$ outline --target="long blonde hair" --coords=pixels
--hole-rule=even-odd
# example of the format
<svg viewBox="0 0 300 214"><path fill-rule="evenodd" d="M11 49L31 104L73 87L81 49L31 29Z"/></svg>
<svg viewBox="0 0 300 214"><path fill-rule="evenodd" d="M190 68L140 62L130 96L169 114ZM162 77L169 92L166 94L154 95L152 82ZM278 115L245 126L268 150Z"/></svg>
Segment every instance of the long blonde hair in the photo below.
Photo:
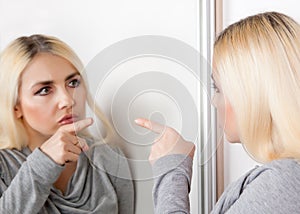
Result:
<svg viewBox="0 0 300 214"><path fill-rule="evenodd" d="M236 118L239 129L240 139L247 151L258 161L265 162L280 158L300 158L300 41L300 25L286 15L275 12L267 12L246 18L230 26L221 33L217 38L215 42L213 63L223 91L235 111Z"/></svg>
<svg viewBox="0 0 300 214"><path fill-rule="evenodd" d="M65 43L55 37L43 35L34 35L27 37L20 37L15 40L2 52L0 60L0 83L1 87L0 94L0 149L9 148L15 148L20 150L23 147L27 145L27 134L21 120L17 119L15 114L14 109L18 101L18 91L20 84L20 77L23 71L31 60L38 54L42 52L45 53L50 53L62 57L71 63L81 75L86 89L87 90L86 83L86 79L83 65L81 61L72 49ZM110 123L100 109L93 102L93 100L89 92L87 91L87 102L89 106L103 124L106 132L105 138L113 137L114 133ZM84 136L90 136L89 132L84 132Z"/></svg>

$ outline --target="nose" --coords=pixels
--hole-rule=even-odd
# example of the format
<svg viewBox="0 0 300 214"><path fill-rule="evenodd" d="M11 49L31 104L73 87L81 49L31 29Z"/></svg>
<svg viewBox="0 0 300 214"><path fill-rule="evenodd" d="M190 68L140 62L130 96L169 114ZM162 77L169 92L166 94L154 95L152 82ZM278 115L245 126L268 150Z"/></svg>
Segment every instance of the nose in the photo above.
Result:
<svg viewBox="0 0 300 214"><path fill-rule="evenodd" d="M75 105L75 101L73 93L72 93L69 91L65 89L61 89L59 93L58 94L58 105L59 109L69 108Z"/></svg>

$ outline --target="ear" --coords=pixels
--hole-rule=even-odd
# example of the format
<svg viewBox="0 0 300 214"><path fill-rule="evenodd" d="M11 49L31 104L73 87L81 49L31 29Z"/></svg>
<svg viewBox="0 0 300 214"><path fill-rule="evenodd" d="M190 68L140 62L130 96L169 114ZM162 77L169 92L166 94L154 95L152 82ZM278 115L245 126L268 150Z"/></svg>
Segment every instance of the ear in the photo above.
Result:
<svg viewBox="0 0 300 214"><path fill-rule="evenodd" d="M22 110L20 104L17 104L14 108L15 114L17 118L18 119L22 118L23 115Z"/></svg>

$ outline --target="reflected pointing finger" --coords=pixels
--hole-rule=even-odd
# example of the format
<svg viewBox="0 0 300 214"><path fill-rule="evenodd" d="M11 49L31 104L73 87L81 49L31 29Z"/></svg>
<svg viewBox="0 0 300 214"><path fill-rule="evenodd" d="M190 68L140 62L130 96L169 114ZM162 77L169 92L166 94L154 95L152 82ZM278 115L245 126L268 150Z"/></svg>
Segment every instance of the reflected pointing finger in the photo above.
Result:
<svg viewBox="0 0 300 214"><path fill-rule="evenodd" d="M81 120L80 120L72 124L70 124L62 126L63 130L64 130L70 133L78 132L86 128L92 124L93 122L92 118L86 118Z"/></svg>
<svg viewBox="0 0 300 214"><path fill-rule="evenodd" d="M74 128L75 132L80 131L86 128L92 124L93 122L94 121L90 118L87 118L76 122L72 125L74 125Z"/></svg>

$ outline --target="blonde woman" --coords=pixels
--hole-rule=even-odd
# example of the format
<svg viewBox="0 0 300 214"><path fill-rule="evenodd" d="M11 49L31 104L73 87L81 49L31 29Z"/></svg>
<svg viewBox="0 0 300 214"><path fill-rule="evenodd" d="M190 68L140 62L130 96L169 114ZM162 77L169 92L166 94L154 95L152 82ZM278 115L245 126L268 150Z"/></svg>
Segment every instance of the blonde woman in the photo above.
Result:
<svg viewBox="0 0 300 214"><path fill-rule="evenodd" d="M94 122L91 118L86 118L85 111L87 100L88 104L92 104L85 82L83 66L80 60L68 45L56 38L43 35L34 35L27 37L21 37L13 41L1 54L0 67L0 148L0 213L102 213L133 213L134 207L133 183L130 179L130 172L126 160L118 148L109 144L99 144L90 136L86 129ZM107 120L99 110L92 108L104 125L106 132L106 136L102 141L112 140L113 132Z"/></svg>
<svg viewBox="0 0 300 214"><path fill-rule="evenodd" d="M229 185L213 209L212 213L299 213L300 209L300 110L300 26L288 16L274 12L268 12L246 18L230 26L219 35L215 42L213 64L213 78L216 86L213 104L217 109L220 126L224 128L225 138L230 142L241 142L251 157L263 164L251 170L235 182ZM153 145L151 159L158 160L153 162L154 173L170 164L170 160L183 159L182 165L155 180L154 197L156 213L189 212L189 206L188 195L192 168L193 144L183 140L177 132L168 127L161 138ZM137 123L142 126L160 133L164 129L160 125L140 118Z"/></svg>

